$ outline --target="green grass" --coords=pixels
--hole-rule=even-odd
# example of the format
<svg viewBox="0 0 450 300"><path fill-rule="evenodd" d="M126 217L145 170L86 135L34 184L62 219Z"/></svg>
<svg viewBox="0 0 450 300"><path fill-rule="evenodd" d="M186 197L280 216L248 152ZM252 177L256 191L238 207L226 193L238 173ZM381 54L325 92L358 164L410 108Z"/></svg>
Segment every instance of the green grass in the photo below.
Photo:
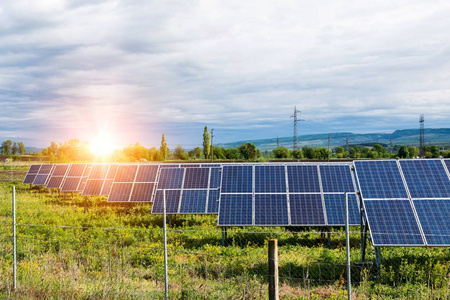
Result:
<svg viewBox="0 0 450 300"><path fill-rule="evenodd" d="M111 204L101 197L90 197L86 199L78 195L73 198L44 190L41 194L37 188L32 189L19 183L0 183L0 299L161 299L164 294L164 281L162 216L150 215L150 204L137 204L124 208L124 204ZM222 234L216 223L217 216L173 216L168 233L168 256L171 299L267 299L267 240L278 239L279 249L280 299L346 299L345 235L340 228L334 230L330 247L320 236L320 232L315 228L308 228L298 232L290 232L284 228L265 227L229 228L227 245L222 247ZM449 284L450 250L446 248L382 248L383 266L379 269L372 265L364 269L352 266L353 290L358 299L383 299L414 298L446 299L450 297ZM18 244L18 289L12 290L11 199L11 185L16 184ZM351 261L356 262L360 260L359 233L355 226L351 239ZM375 262L374 248L369 245L366 256L369 261Z"/></svg>

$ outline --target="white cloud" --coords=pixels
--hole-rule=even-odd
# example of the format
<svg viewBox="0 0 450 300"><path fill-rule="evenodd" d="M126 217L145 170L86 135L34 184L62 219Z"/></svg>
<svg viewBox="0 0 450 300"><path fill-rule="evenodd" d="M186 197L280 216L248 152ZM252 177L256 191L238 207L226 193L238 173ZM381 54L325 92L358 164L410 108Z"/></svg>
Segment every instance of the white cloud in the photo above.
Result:
<svg viewBox="0 0 450 300"><path fill-rule="evenodd" d="M202 125L214 126L219 134L221 128L228 140L267 135L291 135L291 122L289 118L295 104L308 121L303 128L310 131L353 131L356 124L364 124L360 131L374 131L416 127L419 114L424 113L430 123L442 128L450 111L448 81L450 77L449 58L449 20L450 4L440 1L377 1L372 3L355 1L260 1L256 2L228 1L74 1L22 1L18 0L0 4L0 33L2 37L0 48L0 101L16 100L21 109L8 107L7 116L25 119L22 130L13 125L18 136L41 136L45 143L55 139L84 138L86 128L100 120L107 122L126 143L158 144L163 131L174 139L200 141ZM1 123L8 128L8 118Z"/></svg>

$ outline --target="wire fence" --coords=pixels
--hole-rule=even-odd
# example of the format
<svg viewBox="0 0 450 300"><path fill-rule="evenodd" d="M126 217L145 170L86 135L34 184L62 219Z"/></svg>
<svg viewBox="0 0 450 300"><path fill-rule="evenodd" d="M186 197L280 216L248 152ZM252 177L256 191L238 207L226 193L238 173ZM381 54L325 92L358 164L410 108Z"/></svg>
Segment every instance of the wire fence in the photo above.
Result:
<svg viewBox="0 0 450 300"><path fill-rule="evenodd" d="M18 224L17 247L18 260L17 277L17 289L12 289L12 239L10 223L2 223L0 250L0 289L5 297L13 299L164 299L164 248L162 242L163 231L159 229L133 229L80 227L36 224ZM268 299L268 272L267 241L272 238L278 238L279 282L281 299L346 299L346 287L345 238L343 232L330 232L330 241L319 232L314 231L292 232L252 232L233 229L227 232L226 244L222 246L222 231L207 231L172 229L167 231L169 290L169 299ZM381 299L402 297L408 299L446 299L450 298L448 265L440 265L423 255L426 251L416 252L415 266L411 266L401 252L396 254L395 260L389 254L381 266L376 266L373 249L367 248L368 263L360 263L359 232L351 232L351 270L354 299ZM449 254L447 249L440 254ZM448 261L448 255L441 262ZM388 254L397 249L389 249Z"/></svg>

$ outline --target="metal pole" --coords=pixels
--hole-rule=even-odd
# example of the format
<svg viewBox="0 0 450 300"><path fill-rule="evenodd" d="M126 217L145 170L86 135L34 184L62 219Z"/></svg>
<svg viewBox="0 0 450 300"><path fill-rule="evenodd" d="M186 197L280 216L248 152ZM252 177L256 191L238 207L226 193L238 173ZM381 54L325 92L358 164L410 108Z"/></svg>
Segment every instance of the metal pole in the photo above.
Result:
<svg viewBox="0 0 450 300"><path fill-rule="evenodd" d="M16 251L17 253L16 236L16 214L15 195L15 186L13 186L12 189L12 201L13 221L13 285L15 290L17 286L17 280L16 282L17 275L16 264L17 256Z"/></svg>
<svg viewBox="0 0 450 300"><path fill-rule="evenodd" d="M345 193L345 213L346 233L346 242L347 262L347 281L348 295L348 299L351 300L351 278L350 257L350 247L349 226L349 220L348 199L348 195L349 194Z"/></svg>
<svg viewBox="0 0 450 300"><path fill-rule="evenodd" d="M167 254L167 244L166 225L166 194L164 189L163 191L163 232L164 252L164 260L165 280L165 299L167 300L168 298L168 273Z"/></svg>

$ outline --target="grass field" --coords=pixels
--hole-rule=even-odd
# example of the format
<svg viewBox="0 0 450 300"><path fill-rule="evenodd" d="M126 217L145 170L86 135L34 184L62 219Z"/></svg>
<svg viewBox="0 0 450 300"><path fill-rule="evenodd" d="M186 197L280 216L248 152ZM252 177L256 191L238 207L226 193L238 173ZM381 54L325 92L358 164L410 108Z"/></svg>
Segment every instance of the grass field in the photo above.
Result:
<svg viewBox="0 0 450 300"><path fill-rule="evenodd" d="M164 295L164 281L162 216L150 215L150 204L140 204L126 207L122 204L111 204L101 197L67 197L47 191L40 192L19 183L0 182L0 299L161 299ZM169 286L171 299L268 299L267 284L267 240L278 239L279 251L280 299L346 299L345 235L342 228L332 229L330 246L316 228L305 228L297 232L291 232L284 228L274 227L229 228L226 245L222 247L222 232L216 225L216 216L173 216L168 234ZM352 285L355 299L446 299L450 297L449 280L450 248L382 248L382 268L373 265L363 268L355 264L361 259L359 228L355 227L351 236ZM11 188L14 183L16 188L18 235L18 286L15 291L12 287L12 265ZM374 249L369 243L366 259L375 262Z"/></svg>

